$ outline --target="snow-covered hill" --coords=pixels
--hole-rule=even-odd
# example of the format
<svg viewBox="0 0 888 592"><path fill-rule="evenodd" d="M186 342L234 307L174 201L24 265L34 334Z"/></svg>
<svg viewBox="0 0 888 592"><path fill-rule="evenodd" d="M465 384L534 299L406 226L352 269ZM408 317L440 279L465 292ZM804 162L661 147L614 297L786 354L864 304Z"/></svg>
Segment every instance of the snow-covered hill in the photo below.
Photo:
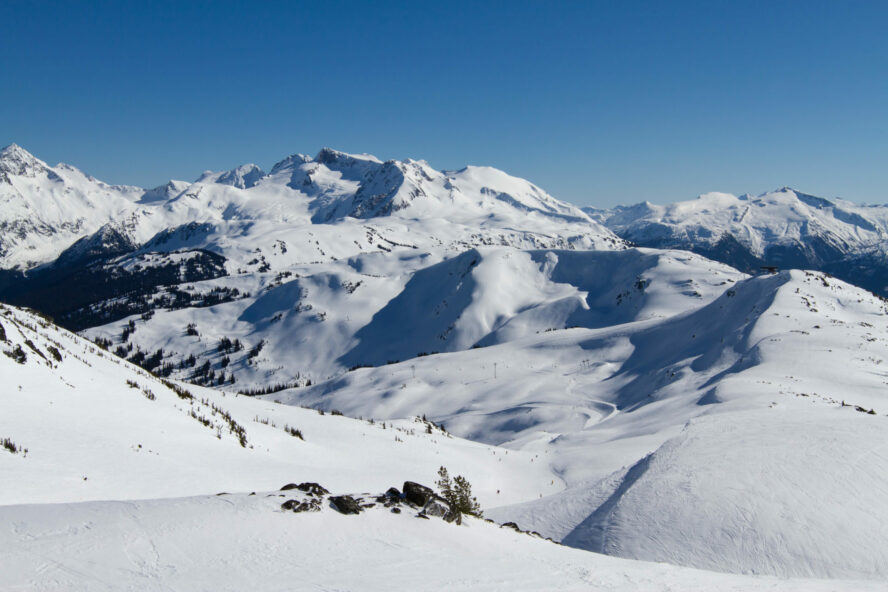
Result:
<svg viewBox="0 0 888 592"><path fill-rule="evenodd" d="M292 267L287 277L269 272L193 283L194 302L225 289L239 291L237 300L210 306L164 311L162 305L150 305L151 315L133 315L85 333L125 357L162 352L155 366L165 365L173 377L212 384L228 384L234 378L231 388L251 389L325 379L359 366L376 366L432 353L465 350L570 327L601 327L678 314L712 300L743 275L728 267L688 253L639 249L618 251L521 250L487 247L472 249L439 262L433 254L365 254L342 261Z"/></svg>
<svg viewBox="0 0 888 592"><path fill-rule="evenodd" d="M707 193L693 200L662 206L646 203L606 210L583 208L586 212L622 237L640 246L687 249L746 271L765 266L822 270L878 293L884 293L888 284L888 258L884 254L888 231L888 206L861 206L842 200L829 200L784 188L760 196Z"/></svg>
<svg viewBox="0 0 888 592"><path fill-rule="evenodd" d="M427 435L426 424L408 418L384 424L345 418L191 385L167 383L33 314L0 304L0 374L3 378L0 423L0 439L7 439L28 453L9 454L0 449L0 471L16 477L0 488L0 504L49 503L88 500L173 497L207 493L275 488L289 481L316 481L340 490L384 489L409 479L433 484L438 467L443 464L470 479L482 504L490 506L533 498L552 489L553 476L542 463L531 464L532 454L500 451L488 445L452 438L436 429ZM286 428L298 429L302 437L294 437Z"/></svg>
<svg viewBox="0 0 888 592"><path fill-rule="evenodd" d="M888 539L881 525L888 517L887 373L881 369L888 359L888 319L883 301L865 291L817 273L794 271L749 278L730 285L719 297L678 314L595 329L580 328L540 333L491 347L425 357L379 368L358 370L327 382L267 396L278 400L379 417L398 417L420 410L456 434L478 441L536 453L566 482L567 489L528 503L490 513L579 547L623 556L735 572L799 576L888 578Z"/></svg>
<svg viewBox="0 0 888 592"><path fill-rule="evenodd" d="M78 239L96 232L103 225L115 220L127 225L136 209L133 202L145 194L144 190L127 186L110 186L85 175L73 167L63 164L51 167L13 143L0 151L0 269L27 268L53 259Z"/></svg>
<svg viewBox="0 0 888 592"><path fill-rule="evenodd" d="M89 587L92 577L138 585L229 586L300 555L307 569L330 570L330 555L358 551L349 568L310 581L317 587L361 587L342 575L358 568L380 575L364 588L400 582L413 588L589 588L815 588L821 584L739 578L591 556L588 551L734 573L888 580L888 457L885 450L888 319L884 300L822 273L796 270L753 276L689 251L630 247L596 219L634 242L691 249L739 268L815 266L877 289L883 280L888 209L832 202L786 190L755 198L709 194L692 203L582 212L523 180L483 167L437 172L422 161L387 161L323 149L315 158L294 154L265 172L254 164L148 190L105 185L66 165L48 166L15 145L0 151L0 297L48 312L80 336L22 309L0 304L0 441L0 471L15 477L0 489L0 533L5 548L24 549L0 567L19 587ZM573 550L470 519L463 527L397 515L380 507L351 518L327 508L293 518L269 492L288 482L316 481L338 493L379 492L410 479L431 484L440 465L469 478L488 515L566 542ZM416 552L396 579L381 579L379 541L396 540ZM436 567L442 556L473 575L464 580ZM184 514L213 527L195 532L180 527ZM196 582L175 579L191 565L205 578ZM180 559L173 551L194 546L210 551ZM528 572L569 566L541 581ZM217 514L236 542L220 538ZM311 539L297 536L287 520L296 520ZM858 585L838 580L826 588L847 589Z"/></svg>
<svg viewBox="0 0 888 592"><path fill-rule="evenodd" d="M441 464L469 477L481 502L488 507L537 499L561 484L539 452L525 452L461 440L422 420L368 422L182 384L163 382L36 315L12 307L0 306L0 368L6 387L0 393L1 472L8 476L0 486L0 568L3 589L53 590L140 589L214 590L413 589L438 590L539 590L554 587L571 590L877 590L881 584L862 581L787 580L724 574L607 557L555 544L539 537L465 515L460 526L435 517L428 504L424 520L408 496L385 490L408 476L430 481ZM358 515L345 514L349 500L335 495L352 496Z"/></svg>

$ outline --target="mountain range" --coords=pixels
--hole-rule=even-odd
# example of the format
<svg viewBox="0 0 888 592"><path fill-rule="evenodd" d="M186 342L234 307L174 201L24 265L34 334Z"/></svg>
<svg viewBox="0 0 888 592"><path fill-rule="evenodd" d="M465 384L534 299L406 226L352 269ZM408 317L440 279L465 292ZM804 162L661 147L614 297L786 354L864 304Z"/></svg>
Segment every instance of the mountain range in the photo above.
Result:
<svg viewBox="0 0 888 592"><path fill-rule="evenodd" d="M880 526L888 517L888 463L884 440L888 351L883 234L888 228L888 208L817 198L787 188L757 197L713 194L673 205L582 209L557 200L534 185L485 166L438 172L422 161L388 161L324 149L314 157L292 155L265 171L253 164L151 189L107 185L63 164L52 168L14 144L0 152L0 282L3 376L14 388L5 396L0 435L28 452L0 453L0 463L21 485L0 491L0 512L30 516L6 538L7 548L26 544L15 581L26 587L31 567L76 587L89 580L72 573L86 525L101 524L101 533L131 532L136 521L156 524L128 542L88 545L90 561L111 552L115 572L94 564L97 573L156 583L169 581L177 545L204 545L216 535L186 538L175 525L188 513L212 523L220 511L242 536L262 541L251 520L278 533L276 488L285 481L311 481L368 500L411 478L432 486L440 464L469 477L488 518L538 533L514 537L485 522L468 520L462 532L471 545L499 545L548 565L566 562L560 586L579 589L681 588L874 589L888 577L888 540ZM372 587L434 573L432 588L453 588L445 576L428 568L441 544L458 565L486 575L463 588L484 590L494 580L538 590L521 561L477 565L477 551L464 554L443 521L419 530L382 506L353 519L326 510L294 518L328 548L357 552L355 568L371 570L376 560L366 544L340 545L346 532L384 545L402 535L423 552L397 577L374 579ZM335 570L326 555L285 535L266 557L303 553L317 570ZM568 547L635 560L598 564ZM62 554L63 566L33 562L39 554ZM268 561L245 551L239 570ZM651 560L683 567L670 575L654 570ZM337 587L342 581L317 576L318 587Z"/></svg>
<svg viewBox="0 0 888 592"><path fill-rule="evenodd" d="M755 272L762 266L769 267L813 269L823 271L879 294L885 294L888 287L888 207L883 205L861 206L841 199L827 200L785 187L759 196L706 193L694 200L659 206L647 202L631 206L621 206L608 210L584 208L585 212L623 238L639 246L689 250L745 271Z"/></svg>

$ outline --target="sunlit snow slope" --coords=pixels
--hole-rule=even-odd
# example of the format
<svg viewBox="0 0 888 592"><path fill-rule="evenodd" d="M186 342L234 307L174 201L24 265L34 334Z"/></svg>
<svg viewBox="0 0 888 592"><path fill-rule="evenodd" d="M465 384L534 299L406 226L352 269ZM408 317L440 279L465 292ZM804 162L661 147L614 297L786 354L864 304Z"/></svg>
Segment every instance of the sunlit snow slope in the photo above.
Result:
<svg viewBox="0 0 888 592"><path fill-rule="evenodd" d="M426 357L376 369L361 369L325 383L268 396L275 399L379 417L397 417L421 410L460 436L542 454L567 485L567 490L518 507L497 509L493 514L583 548L625 556L737 572L801 576L886 578L888 536L881 525L888 516L888 452L885 386L888 382L885 303L867 292L816 273L792 271L740 280L711 302L679 314L602 328L546 332L491 347Z"/></svg>
<svg viewBox="0 0 888 592"><path fill-rule="evenodd" d="M8 445L0 450L0 473L11 476L0 484L0 587L12 590L116 590L120 589L235 590L388 590L393 587L432 590L695 590L874 590L881 585L857 581L788 580L723 574L608 557L554 544L536 536L466 516L460 526L437 518L421 519L405 501L390 507L379 503L381 491L409 476L431 482L436 467L443 464L469 476L485 506L536 499L562 487L542 452L510 450L458 439L423 421L368 422L159 380L31 313L3 305L0 309L0 369L6 386L0 394L0 434ZM277 488L282 482L319 481L339 494L352 494L372 501L358 516L335 512L333 497ZM291 499L320 502L296 514L285 507ZM284 428L297 426L303 438L291 436Z"/></svg>

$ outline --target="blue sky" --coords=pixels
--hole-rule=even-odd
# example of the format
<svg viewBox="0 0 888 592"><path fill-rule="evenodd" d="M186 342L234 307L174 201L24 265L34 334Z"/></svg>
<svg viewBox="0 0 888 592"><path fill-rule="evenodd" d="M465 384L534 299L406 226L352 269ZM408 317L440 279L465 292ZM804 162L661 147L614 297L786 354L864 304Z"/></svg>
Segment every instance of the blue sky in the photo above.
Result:
<svg viewBox="0 0 888 592"><path fill-rule="evenodd" d="M389 158L420 158L443 170L483 163L529 179L559 198L582 205L676 201L712 190L758 193L785 185L818 195L872 203L888 203L888 2L521 2L294 2L278 3L216 2L32 2L6 1L0 29L0 145L16 142L49 163L68 162L108 182L155 186L171 178L193 180L205 169L220 170L253 161L265 168L294 151L313 154L323 146Z"/></svg>

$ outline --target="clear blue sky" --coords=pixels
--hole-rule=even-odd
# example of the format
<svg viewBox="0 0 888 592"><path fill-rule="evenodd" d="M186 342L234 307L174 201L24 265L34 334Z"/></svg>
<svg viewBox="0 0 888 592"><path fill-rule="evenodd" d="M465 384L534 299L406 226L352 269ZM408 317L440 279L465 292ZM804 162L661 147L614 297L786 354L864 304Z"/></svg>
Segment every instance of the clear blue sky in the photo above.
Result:
<svg viewBox="0 0 888 592"><path fill-rule="evenodd" d="M706 2L327 2L37 2L6 0L0 30L0 145L16 142L51 164L66 161L108 182L155 186L171 178L193 180L205 169L220 170L253 161L265 168L294 151L313 154L322 146L392 158L418 157L443 170L484 163L532 180L557 197L576 203L603 206L648 200L664 204L714 190L757 193L785 185L827 197L839 196L865 203L888 203L888 1Z"/></svg>

